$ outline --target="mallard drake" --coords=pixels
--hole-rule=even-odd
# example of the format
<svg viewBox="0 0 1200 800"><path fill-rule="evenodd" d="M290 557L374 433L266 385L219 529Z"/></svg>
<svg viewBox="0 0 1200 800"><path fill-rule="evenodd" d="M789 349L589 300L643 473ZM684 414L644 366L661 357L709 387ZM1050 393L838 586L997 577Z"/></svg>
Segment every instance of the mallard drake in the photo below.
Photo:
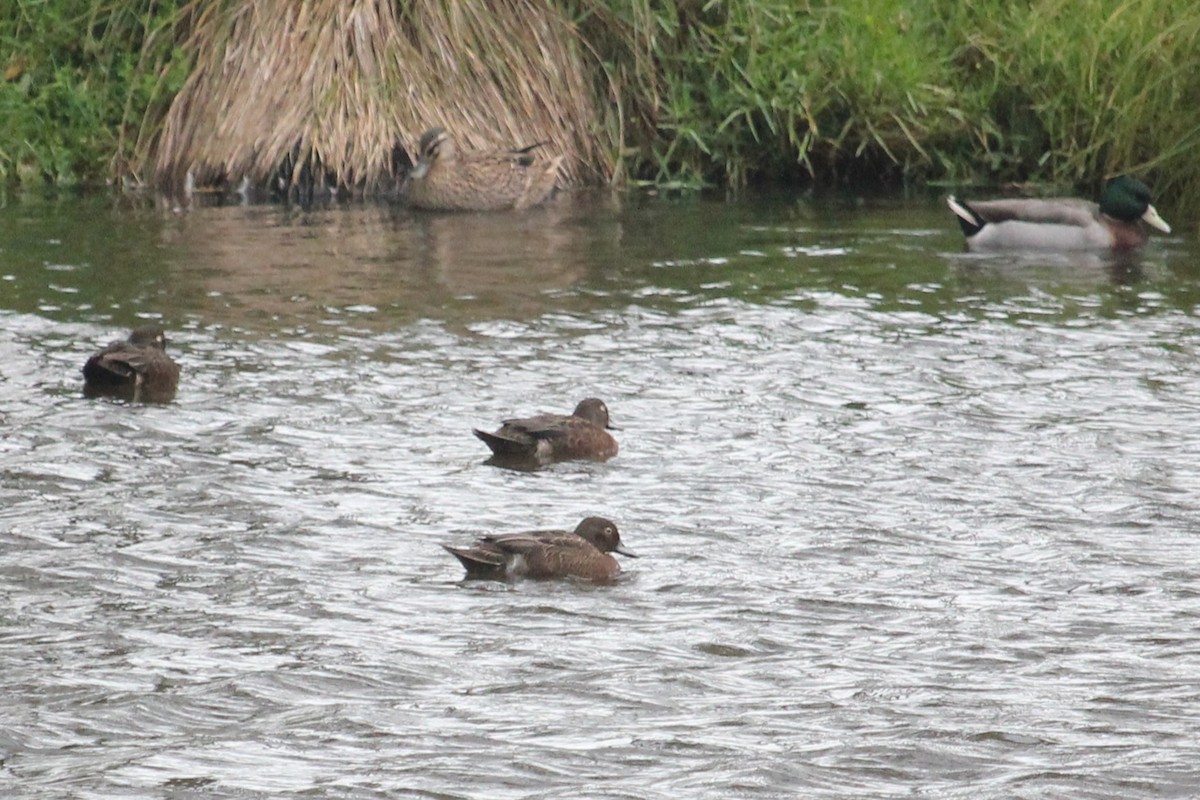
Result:
<svg viewBox="0 0 1200 800"><path fill-rule="evenodd" d="M971 251L1018 250L1064 251L1079 250L1101 250L1128 251L1142 246L1148 238L1138 219L1167 234L1172 229L1159 215L1151 203L1151 191L1143 182L1127 176L1118 176L1108 182L1098 204L1086 200L1069 198L1033 199L1003 199L983 201L965 201L949 196L948 205L957 217Z"/></svg>
<svg viewBox="0 0 1200 800"><path fill-rule="evenodd" d="M434 128L424 133L419 141L417 162L407 176L405 191L409 203L417 208L450 211L521 210L540 204L549 198L556 188L562 156L543 158L533 153L543 142L517 150L494 153L458 153L453 140L444 128Z"/></svg>
<svg viewBox="0 0 1200 800"><path fill-rule="evenodd" d="M126 340L113 342L87 360L82 370L85 380L84 392L87 397L112 397L134 402L167 403L175 397L181 369L165 351L166 339L162 328L155 326L144 326L133 330Z"/></svg>
<svg viewBox="0 0 1200 800"><path fill-rule="evenodd" d="M499 429L490 433L475 428L474 434L491 449L498 465L523 462L535 465L544 465L558 461L577 460L605 461L615 456L619 449L616 440L607 431L612 428L607 405L599 398L587 398L579 403L570 415L542 413L532 417L503 420Z"/></svg>
<svg viewBox="0 0 1200 800"><path fill-rule="evenodd" d="M509 580L523 577L535 579L555 579L572 577L595 582L613 581L621 571L620 565L610 552L636 558L635 554L623 548L616 525L610 520L599 517L589 517L582 520L573 531L536 531L484 536L468 547L442 546L462 563L468 579Z"/></svg>

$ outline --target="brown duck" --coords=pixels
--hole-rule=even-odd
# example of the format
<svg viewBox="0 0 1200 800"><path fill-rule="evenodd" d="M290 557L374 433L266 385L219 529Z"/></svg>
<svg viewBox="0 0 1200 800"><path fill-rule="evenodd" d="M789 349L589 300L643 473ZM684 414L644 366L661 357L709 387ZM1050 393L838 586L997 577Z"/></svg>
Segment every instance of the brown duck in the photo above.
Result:
<svg viewBox="0 0 1200 800"><path fill-rule="evenodd" d="M89 358L82 369L85 380L84 392L87 397L111 397L134 402L167 403L175 397L181 368L165 352L166 339L162 328L155 326L144 326L133 330L126 340L112 342L98 353Z"/></svg>
<svg viewBox="0 0 1200 800"><path fill-rule="evenodd" d="M418 159L408 176L405 189L409 204L422 209L452 211L522 210L546 201L556 189L562 157L544 158L533 153L542 143L507 152L477 153L459 153L447 131L442 128L433 128L422 135L418 147Z"/></svg>
<svg viewBox="0 0 1200 800"><path fill-rule="evenodd" d="M572 577L594 582L613 581L621 571L620 565L610 553L617 553L629 557L638 557L622 547L616 525L610 520L599 517L587 517L580 522L574 531L538 531L484 536L469 547L442 546L459 560L466 570L466 579L511 580L524 577L534 579L552 579Z"/></svg>
<svg viewBox="0 0 1200 800"><path fill-rule="evenodd" d="M500 428L490 433L474 428L474 434L492 449L494 459L507 462L525 462L536 465L544 465L559 461L578 460L606 461L618 453L618 444L608 430L617 430L610 423L609 412L605 403L597 398L587 398L578 404L571 415L543 413L532 417L503 420Z"/></svg>

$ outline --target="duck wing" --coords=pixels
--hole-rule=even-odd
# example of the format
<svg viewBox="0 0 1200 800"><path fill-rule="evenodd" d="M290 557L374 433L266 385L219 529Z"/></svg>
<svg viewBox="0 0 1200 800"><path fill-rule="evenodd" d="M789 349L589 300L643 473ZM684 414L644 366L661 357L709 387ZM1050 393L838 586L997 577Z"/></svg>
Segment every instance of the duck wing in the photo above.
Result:
<svg viewBox="0 0 1200 800"><path fill-rule="evenodd" d="M139 374L145 374L153 357L153 351L124 342L113 342L88 360L84 368L85 375L90 379L102 379L105 375L125 379L133 379Z"/></svg>
<svg viewBox="0 0 1200 800"><path fill-rule="evenodd" d="M1077 227L1086 227L1094 223L1099 213L1098 204L1089 201L1071 198L1038 199L1024 198L981 201L958 201L986 223L1017 221L1039 224L1067 225Z"/></svg>
<svg viewBox="0 0 1200 800"><path fill-rule="evenodd" d="M596 550L594 546L584 538L570 531L547 530L483 536L480 542L501 552L528 556L537 553L558 551Z"/></svg>
<svg viewBox="0 0 1200 800"><path fill-rule="evenodd" d="M573 532L561 531L542 531L485 537L483 543L499 550L514 559L514 571L531 578L554 578L571 576L588 577L595 571L597 562L602 564L602 577L611 575L607 563L612 557L607 557L590 542Z"/></svg>
<svg viewBox="0 0 1200 800"><path fill-rule="evenodd" d="M500 436L512 439L522 438L532 440L553 438L563 434L569 430L572 424L573 417L556 414L542 414L531 417L503 420L501 427L496 433Z"/></svg>

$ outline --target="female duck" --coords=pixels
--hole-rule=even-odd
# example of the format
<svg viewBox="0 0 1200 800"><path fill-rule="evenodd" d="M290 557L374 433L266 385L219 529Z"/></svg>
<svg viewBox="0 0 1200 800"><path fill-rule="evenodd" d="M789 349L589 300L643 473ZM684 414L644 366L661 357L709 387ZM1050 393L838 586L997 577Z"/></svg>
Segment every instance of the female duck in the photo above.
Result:
<svg viewBox="0 0 1200 800"><path fill-rule="evenodd" d="M518 578L545 579L575 578L595 582L611 582L622 570L611 552L630 557L638 557L623 547L615 523L601 517L588 517L581 521L573 531L538 531L484 536L469 547L442 546L462 563L468 579L511 580Z"/></svg>
<svg viewBox="0 0 1200 800"><path fill-rule="evenodd" d="M530 466L544 466L553 462L576 460L606 461L618 454L619 444L607 430L618 430L611 424L608 406L600 398L587 398L579 403L570 415L544 413L529 417L503 420L500 428L490 433L474 428L474 434L492 450L495 464L503 466L517 466L523 462Z"/></svg>
<svg viewBox="0 0 1200 800"><path fill-rule="evenodd" d="M549 198L556 188L562 157L542 158L532 153L541 143L508 152L459 154L449 134L442 127L428 130L421 138L418 147L418 161L407 177L406 188L408 200L416 208L451 211L521 210L540 204Z"/></svg>
<svg viewBox="0 0 1200 800"><path fill-rule="evenodd" d="M166 338L162 328L155 326L144 326L133 330L126 340L113 342L87 360L82 370L85 378L84 392L87 397L113 397L131 402L166 403L175 398L181 369L166 352Z"/></svg>
<svg viewBox="0 0 1200 800"><path fill-rule="evenodd" d="M1129 251L1144 245L1148 237L1138 221L1143 221L1162 232L1170 233L1171 229L1152 206L1150 189L1142 182L1127 176L1119 176L1108 182L1098 204L1080 199L1005 199L985 201L961 201L952 196L948 198L949 207L957 217L971 251L1068 251L1091 250Z"/></svg>

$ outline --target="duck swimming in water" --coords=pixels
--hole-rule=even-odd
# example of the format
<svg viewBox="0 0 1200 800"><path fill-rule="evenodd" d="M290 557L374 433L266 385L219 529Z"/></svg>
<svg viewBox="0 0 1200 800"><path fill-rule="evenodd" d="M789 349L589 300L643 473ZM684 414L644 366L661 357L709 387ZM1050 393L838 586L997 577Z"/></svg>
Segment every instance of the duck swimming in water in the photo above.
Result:
<svg viewBox="0 0 1200 800"><path fill-rule="evenodd" d="M1004 199L980 201L959 200L953 196L948 197L948 205L957 217L970 251L1129 251L1142 246L1149 239L1139 220L1168 234L1172 230L1151 204L1151 191L1143 182L1127 176L1119 176L1109 181L1098 203L1072 198L1028 199Z"/></svg>

